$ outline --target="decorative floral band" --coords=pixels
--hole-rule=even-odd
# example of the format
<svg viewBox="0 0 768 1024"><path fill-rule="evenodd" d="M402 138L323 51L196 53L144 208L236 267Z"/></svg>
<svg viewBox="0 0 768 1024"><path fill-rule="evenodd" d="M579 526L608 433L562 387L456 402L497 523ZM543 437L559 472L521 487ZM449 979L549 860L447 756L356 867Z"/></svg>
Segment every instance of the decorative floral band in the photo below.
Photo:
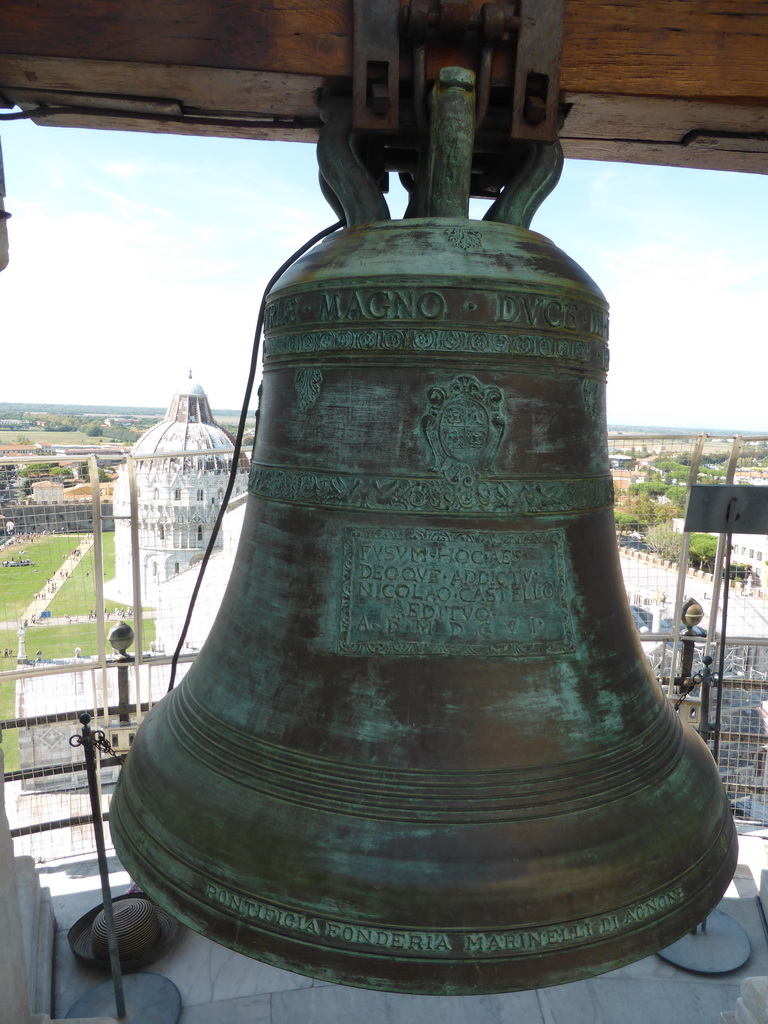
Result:
<svg viewBox="0 0 768 1024"><path fill-rule="evenodd" d="M417 514L444 514L467 513L484 515L525 514L531 515L576 512L608 506L613 502L613 488L610 476L581 479L557 480L508 479L496 477L451 480L444 476L420 477L350 475L290 468L277 468L254 464L250 471L249 490L253 495L286 503L362 511L392 511Z"/></svg>
<svg viewBox="0 0 768 1024"><path fill-rule="evenodd" d="M274 335L266 340L265 360L305 355L359 352L375 353L412 352L513 356L564 361L580 366L592 365L596 369L608 369L608 346L603 342L595 339L560 337L532 334L514 334L452 329L365 329L355 330L333 330Z"/></svg>

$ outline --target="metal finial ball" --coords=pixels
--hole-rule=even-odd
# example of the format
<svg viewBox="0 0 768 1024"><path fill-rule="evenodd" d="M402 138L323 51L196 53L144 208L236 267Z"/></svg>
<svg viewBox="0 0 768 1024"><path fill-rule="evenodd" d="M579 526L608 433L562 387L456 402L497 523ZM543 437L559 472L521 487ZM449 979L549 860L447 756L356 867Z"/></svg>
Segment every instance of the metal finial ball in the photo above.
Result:
<svg viewBox="0 0 768 1024"><path fill-rule="evenodd" d="M686 626L689 631L700 623L704 616L704 610L700 603L691 598L682 606L681 620L682 624Z"/></svg>
<svg viewBox="0 0 768 1024"><path fill-rule="evenodd" d="M114 626L109 633L108 638L110 644L114 650L122 654L130 647L134 639L134 632L131 626L122 621L118 625Z"/></svg>

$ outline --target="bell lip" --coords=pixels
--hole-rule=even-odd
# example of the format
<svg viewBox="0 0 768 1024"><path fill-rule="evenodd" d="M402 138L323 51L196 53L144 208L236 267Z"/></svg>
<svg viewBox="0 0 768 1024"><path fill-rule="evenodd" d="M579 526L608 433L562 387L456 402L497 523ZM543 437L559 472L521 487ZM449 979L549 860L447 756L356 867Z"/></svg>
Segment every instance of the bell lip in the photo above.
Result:
<svg viewBox="0 0 768 1024"><path fill-rule="evenodd" d="M286 906L287 890L271 906L307 917L318 916L320 931L307 933L288 925L289 934L270 908L270 893L263 888L259 897L248 884L242 890L225 870L189 860L178 839L164 833L137 791L123 790L142 743L134 743L111 805L111 832L119 859L151 898L190 928L238 952L289 971L347 986L415 994L475 994L525 990L587 978L643 958L669 945L702 921L723 895L733 876L738 851L732 815L715 767L701 739L681 724L667 703L662 704L681 739L708 763L720 797L712 790L707 817L688 818L685 833L676 832L667 807L662 808L656 824L669 821L667 849L674 859L655 881L647 877L641 891L628 873L624 899L611 901L617 914L631 908L633 915L630 929L621 915L621 930L605 939L595 928L566 947L543 953L540 946L515 957L487 955L482 959L430 957L408 950L408 956L383 956L375 949L323 944L326 924L319 919L337 917L301 901ZM507 931L543 930L609 915L612 907L583 905L583 917L531 925L521 922ZM682 897L649 918L635 915L635 908L676 885L682 886ZM417 932L415 921L388 924L383 916L378 923L361 919L341 924ZM220 914L228 896L263 904L264 913L233 906L225 915ZM160 712L155 708L145 723L145 743L153 748L150 718ZM450 929L450 921L431 921L431 930ZM178 689L166 699L174 703L182 693ZM483 930L473 920L464 931ZM502 923L486 931L503 933ZM600 946L598 963L594 961L595 946Z"/></svg>
<svg viewBox="0 0 768 1024"><path fill-rule="evenodd" d="M335 950L319 954L316 946L304 946L305 958L300 957L301 942L271 938L258 950L225 940L204 927L192 917L183 917L188 927L214 942L257 961L301 976L347 987L409 995L458 996L501 994L557 986L592 978L646 958L669 946L689 932L710 914L721 898L717 896L709 910L692 912L684 918L676 918L674 927L654 930L645 945L626 950L626 942L636 939L636 932L629 938L601 944L603 955L598 963L588 961L594 945L575 950L569 949L545 959L534 953L514 961L500 957L494 961L475 962L467 961L438 962L433 960L408 961L370 957L353 951L342 952ZM605 955L611 948L615 951L612 960Z"/></svg>
<svg viewBox="0 0 768 1024"><path fill-rule="evenodd" d="M611 939L601 939L549 952L538 948L516 957L503 956L483 959L379 956L370 952L326 946L272 930L262 929L260 946L238 942L236 936L242 933L233 923L226 935L213 929L215 905L206 906L200 898L189 899L189 890L155 890L148 878L146 888L158 905L167 907L179 921L217 943L253 959L307 977L348 987L415 995L477 995L521 991L560 985L597 976L647 957L672 944L698 925L718 904L733 877L738 858L738 839L730 811L726 806L720 830L707 851L696 861L699 866L719 848L723 858L701 886L691 892L683 904L674 906L668 915L649 919L646 925L616 933ZM131 853L124 857L119 839L115 846L123 864L141 878L141 865L131 865ZM569 926L567 921L541 926L541 931ZM601 952L599 963L589 960L597 947ZM638 941L645 933L646 941Z"/></svg>

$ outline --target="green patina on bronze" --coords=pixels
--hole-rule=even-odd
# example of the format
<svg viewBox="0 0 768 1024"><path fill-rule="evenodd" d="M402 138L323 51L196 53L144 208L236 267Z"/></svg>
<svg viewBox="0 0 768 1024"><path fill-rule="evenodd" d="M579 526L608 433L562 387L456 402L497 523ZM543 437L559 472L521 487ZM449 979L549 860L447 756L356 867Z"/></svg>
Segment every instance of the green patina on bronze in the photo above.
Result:
<svg viewBox="0 0 768 1024"><path fill-rule="evenodd" d="M183 684L152 710L138 732L111 806L110 826L121 861L154 899L193 928L245 954L329 981L406 993L473 994L558 984L610 970L673 942L703 919L728 885L736 862L733 825L716 767L696 733L684 729L649 672L628 614L615 543L605 423L607 303L588 275L547 239L527 229L533 209L557 179L561 159L555 146L533 154L481 224L465 219L474 109L467 72L450 72L437 89L428 171L415 186L422 216L391 222L383 197L363 168L342 104L332 104L319 152L321 173L351 225L318 245L278 280L267 307L263 392L243 531L233 574L214 629Z"/></svg>

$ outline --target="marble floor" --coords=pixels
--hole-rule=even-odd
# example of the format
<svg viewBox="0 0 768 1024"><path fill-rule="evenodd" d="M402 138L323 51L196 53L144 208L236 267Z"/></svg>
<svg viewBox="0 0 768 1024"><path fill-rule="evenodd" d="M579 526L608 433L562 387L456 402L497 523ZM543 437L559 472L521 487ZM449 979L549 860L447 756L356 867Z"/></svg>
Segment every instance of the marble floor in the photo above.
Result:
<svg viewBox="0 0 768 1024"><path fill-rule="evenodd" d="M223 948L187 930L173 950L146 970L168 977L178 987L182 998L181 1024L719 1024L721 1012L734 1010L743 978L768 975L768 946L755 899L762 880L764 902L768 905L767 840L759 835L742 837L740 861L736 876L719 907L746 930L752 946L751 958L740 968L727 974L701 975L681 970L655 956L593 979L547 989L491 996L442 997L397 995L330 985L265 965ZM102 900L95 858L39 866L40 884L50 888L57 920L55 980L56 1016L63 1016L83 993L108 979L103 973L86 969L75 960L67 941L67 931L76 920ZM131 881L114 858L110 860L112 895L123 894Z"/></svg>

